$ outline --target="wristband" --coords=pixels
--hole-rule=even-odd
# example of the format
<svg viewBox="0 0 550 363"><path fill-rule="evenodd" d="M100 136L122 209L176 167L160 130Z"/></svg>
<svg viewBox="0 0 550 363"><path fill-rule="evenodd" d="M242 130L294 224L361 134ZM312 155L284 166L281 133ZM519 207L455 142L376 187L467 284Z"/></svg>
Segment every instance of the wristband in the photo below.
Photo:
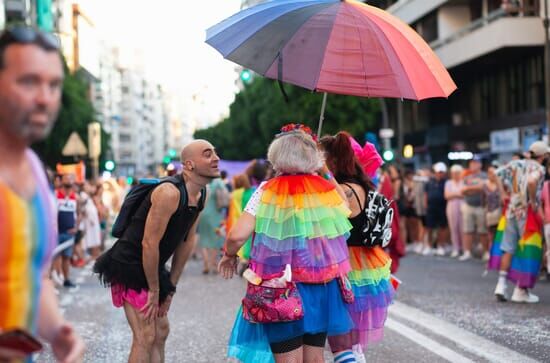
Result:
<svg viewBox="0 0 550 363"><path fill-rule="evenodd" d="M229 258L236 258L237 256L237 254L233 254L232 256L232 254L228 254L227 251L224 251L224 256L228 257Z"/></svg>
<svg viewBox="0 0 550 363"><path fill-rule="evenodd" d="M330 180L334 177L333 176L330 172L327 172L322 175L324 179L329 180Z"/></svg>

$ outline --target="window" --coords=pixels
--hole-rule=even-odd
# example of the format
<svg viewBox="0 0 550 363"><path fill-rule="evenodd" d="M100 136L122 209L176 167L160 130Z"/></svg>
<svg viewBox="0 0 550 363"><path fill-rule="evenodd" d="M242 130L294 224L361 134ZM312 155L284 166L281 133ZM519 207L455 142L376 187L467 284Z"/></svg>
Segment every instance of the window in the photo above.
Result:
<svg viewBox="0 0 550 363"><path fill-rule="evenodd" d="M419 28L421 36L423 37L426 42L430 42L438 39L438 31L437 10L425 16L419 23Z"/></svg>

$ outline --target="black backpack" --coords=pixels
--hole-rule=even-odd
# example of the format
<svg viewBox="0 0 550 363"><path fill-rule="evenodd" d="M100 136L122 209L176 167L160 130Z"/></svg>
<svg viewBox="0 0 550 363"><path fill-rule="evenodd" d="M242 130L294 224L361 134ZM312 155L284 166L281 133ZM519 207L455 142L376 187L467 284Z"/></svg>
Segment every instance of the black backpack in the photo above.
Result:
<svg viewBox="0 0 550 363"><path fill-rule="evenodd" d="M362 244L367 247L372 247L377 246L386 247L390 242L392 235L392 230L391 230L394 213L393 209L391 207L391 201L375 190L369 190L366 197L366 205L362 207L358 196L352 187L348 183L343 183L349 187L355 196L363 213L365 214L366 220L361 229Z"/></svg>
<svg viewBox="0 0 550 363"><path fill-rule="evenodd" d="M151 191L159 185L168 182L174 184L181 192L181 186L184 182L181 175L176 175L167 177L159 179L142 179L139 184L133 187L126 196L121 207L120 211L112 228L112 236L120 239L131 222L132 218L143 201ZM206 190L204 187L201 191L201 196L198 205L200 207L204 206L204 202L206 195ZM187 203L187 193L180 192L181 203L183 204Z"/></svg>

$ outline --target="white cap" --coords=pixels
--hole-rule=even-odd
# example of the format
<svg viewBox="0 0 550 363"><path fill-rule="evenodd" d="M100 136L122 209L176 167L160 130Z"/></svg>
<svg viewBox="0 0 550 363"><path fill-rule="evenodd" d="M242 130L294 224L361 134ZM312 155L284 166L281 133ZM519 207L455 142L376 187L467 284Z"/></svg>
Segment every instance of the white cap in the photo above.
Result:
<svg viewBox="0 0 550 363"><path fill-rule="evenodd" d="M542 141L536 141L529 146L529 151L533 153L536 157L542 156L550 152L550 149L546 143Z"/></svg>
<svg viewBox="0 0 550 363"><path fill-rule="evenodd" d="M441 172L446 173L447 171L447 166L442 162L437 162L433 167L434 172Z"/></svg>

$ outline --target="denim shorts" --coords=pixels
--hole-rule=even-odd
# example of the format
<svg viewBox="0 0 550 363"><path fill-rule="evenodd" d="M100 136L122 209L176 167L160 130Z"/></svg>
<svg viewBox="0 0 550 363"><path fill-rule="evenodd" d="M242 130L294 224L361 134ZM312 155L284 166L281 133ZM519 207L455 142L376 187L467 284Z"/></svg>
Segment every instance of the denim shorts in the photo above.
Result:
<svg viewBox="0 0 550 363"><path fill-rule="evenodd" d="M526 223L526 218L522 218L518 219L515 217L511 218L506 218L506 225L501 244L501 250L508 253L514 253L522 236L523 235Z"/></svg>
<svg viewBox="0 0 550 363"><path fill-rule="evenodd" d="M66 242L71 239L75 240L74 239L74 235L66 233L59 233L58 242L59 246L60 245ZM60 255L66 257L71 257L73 253L73 245L71 245L60 252Z"/></svg>

